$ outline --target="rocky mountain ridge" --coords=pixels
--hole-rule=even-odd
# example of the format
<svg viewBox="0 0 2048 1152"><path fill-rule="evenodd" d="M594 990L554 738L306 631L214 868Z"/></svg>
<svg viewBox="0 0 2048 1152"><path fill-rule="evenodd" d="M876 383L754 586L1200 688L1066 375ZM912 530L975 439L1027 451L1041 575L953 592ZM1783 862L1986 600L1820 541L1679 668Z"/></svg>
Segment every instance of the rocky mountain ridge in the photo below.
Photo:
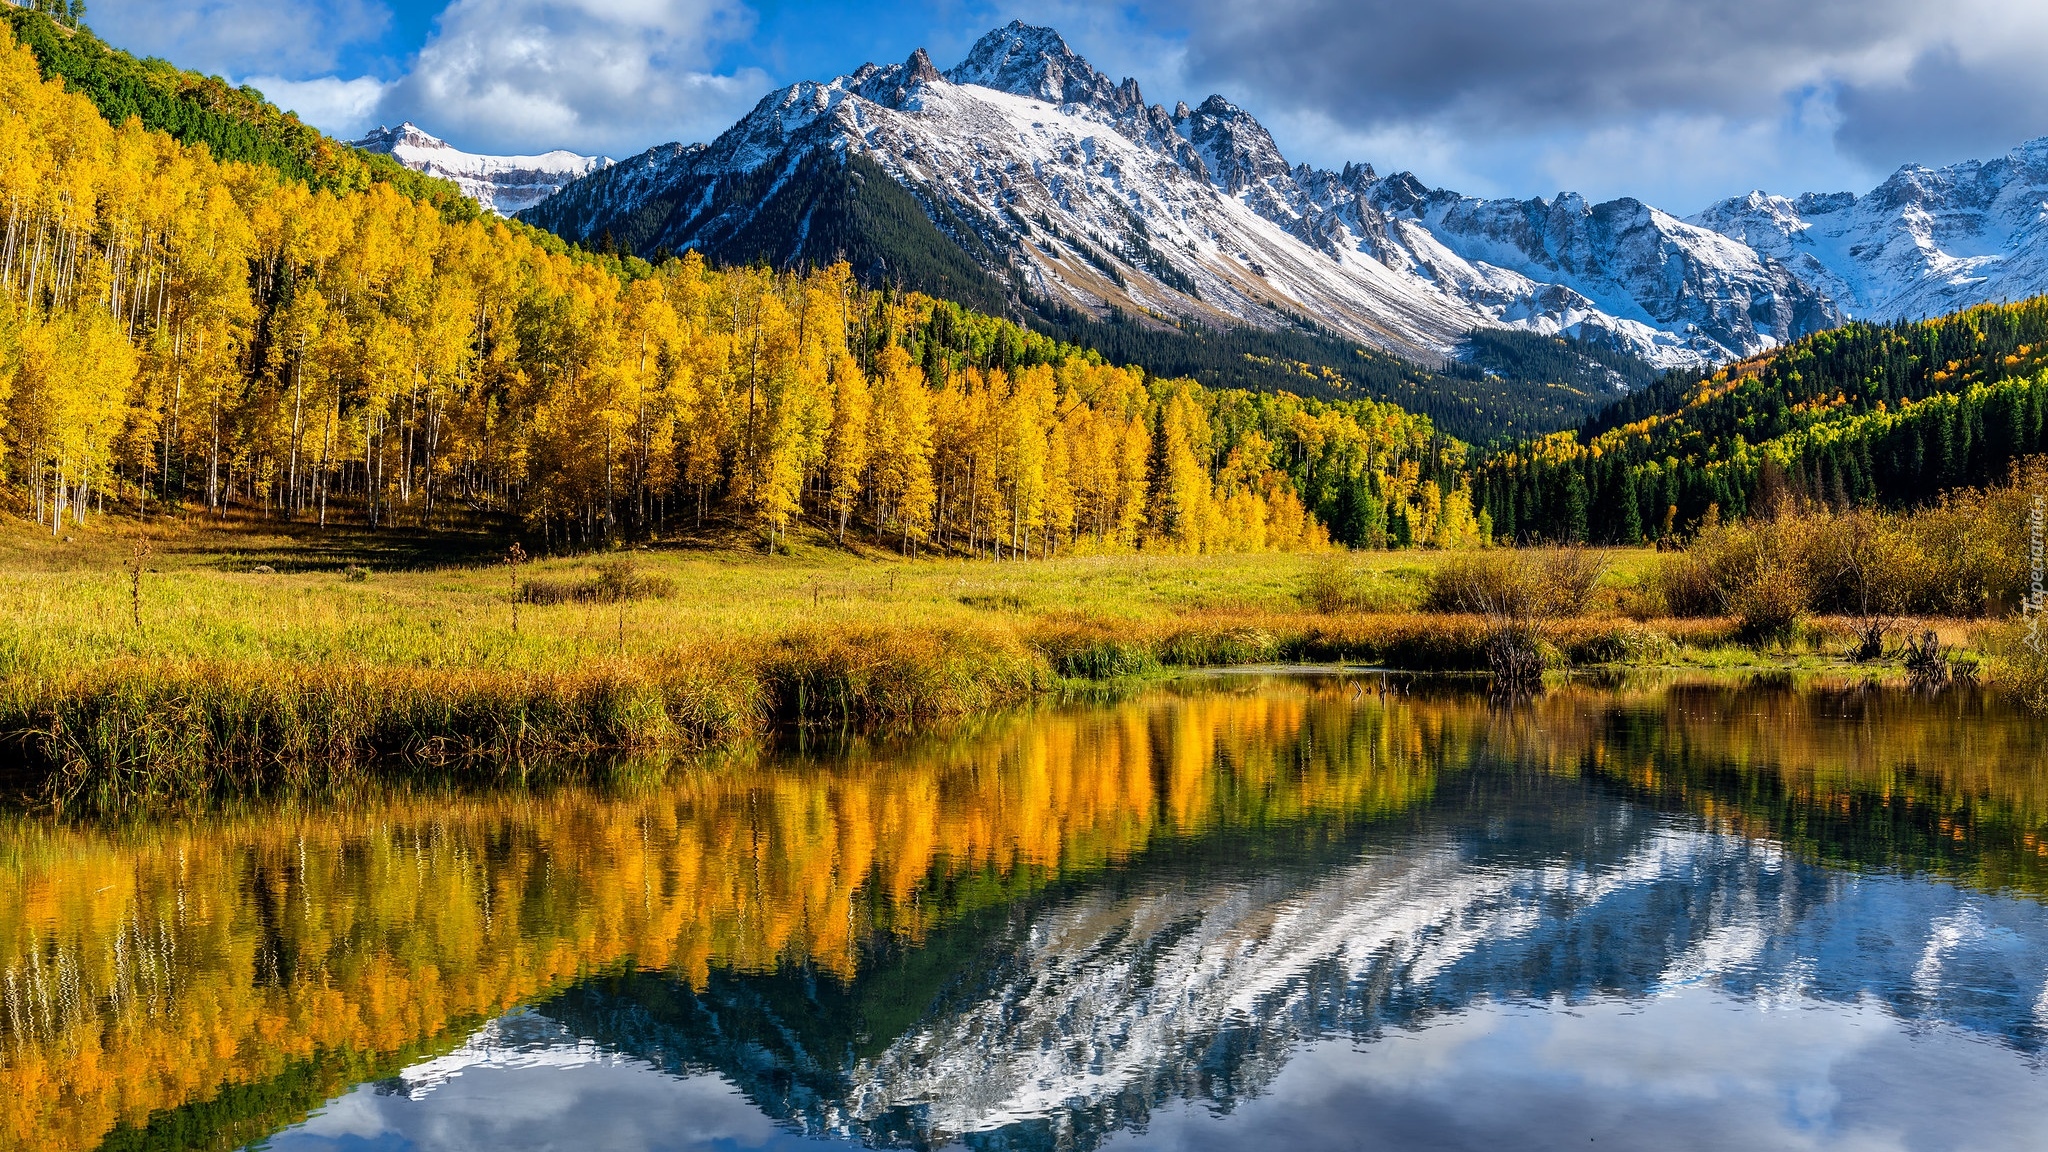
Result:
<svg viewBox="0 0 2048 1152"><path fill-rule="evenodd" d="M941 72L921 49L905 61L779 89L710 145L667 145L575 181L522 217L580 242L607 235L642 255L696 248L715 258L786 263L859 256L860 272L921 287L904 246L954 247L951 281L979 277L978 299L1215 327L1311 327L1427 363L1458 355L1467 332L1488 326L1581 337L1631 352L1660 367L1700 367L1748 356L1862 315L1892 315L1921 301L1970 302L2048 280L2024 194L2005 195L2001 173L2026 171L2025 188L2048 183L2027 151L1989 166L1893 178L1901 187L1845 203L1871 207L1840 235L1886 232L1881 211L1941 203L1953 218L1995 218L2009 249L1993 279L1980 253L1947 254L1941 220L1899 242L1906 255L1872 264L1861 241L1819 242L1836 200L1729 202L1687 220L1629 198L1595 205L1578 196L1487 200L1429 187L1408 172L1382 177L1369 164L1328 171L1289 163L1257 118L1220 95L1169 110L1095 69L1054 31L1014 22L981 38L958 65ZM855 159L870 163L902 191L884 205ZM895 228L891 243L869 242L883 226Z"/></svg>
<svg viewBox="0 0 2048 1152"><path fill-rule="evenodd" d="M1733 238L1784 263L1801 278L1827 292L1849 315L1876 320L1917 319L1951 313L1978 303L2024 299L2048 291L2048 135L1987 161L1968 161L1940 168L1907 164L1863 197L1843 192L1782 197L1759 192L1719 202L1691 218L1692 222Z"/></svg>
<svg viewBox="0 0 2048 1152"><path fill-rule="evenodd" d="M603 156L584 156L561 149L535 156L491 156L464 152L407 121L396 128L382 127L351 144L358 149L388 155L416 171L455 182L465 194L499 215L510 216L541 202L577 178L610 166L614 161Z"/></svg>

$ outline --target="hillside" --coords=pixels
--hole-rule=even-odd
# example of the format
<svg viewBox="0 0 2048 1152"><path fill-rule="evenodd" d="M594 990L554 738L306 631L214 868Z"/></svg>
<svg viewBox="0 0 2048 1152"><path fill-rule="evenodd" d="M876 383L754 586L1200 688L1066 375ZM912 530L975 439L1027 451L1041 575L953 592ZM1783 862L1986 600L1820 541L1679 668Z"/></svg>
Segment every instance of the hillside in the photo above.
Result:
<svg viewBox="0 0 2048 1152"><path fill-rule="evenodd" d="M605 236L642 255L693 248L726 260L762 246L821 265L843 255L871 282L880 265L853 256L875 239L808 228L820 172L864 160L888 176L932 227L917 246L973 261L1012 305L1047 314L1068 310L1105 321L1118 312L1176 326L1289 330L1304 316L1348 343L1427 365L1458 355L1468 331L1485 327L1576 337L1669 367L1696 367L1762 351L1842 319L1824 295L1745 244L1632 200L1485 201L1428 188L1407 173L1381 179L1369 165L1330 172L1289 164L1258 120L1219 95L1196 107L1147 104L1135 81L1114 82L1074 51L1055 30L1015 22L985 34L953 68L941 72L921 49L901 64L869 65L828 81L804 81L765 96L752 112L707 145L664 145L576 183L524 215L571 240Z"/></svg>
<svg viewBox="0 0 2048 1152"><path fill-rule="evenodd" d="M866 284L900 286L1016 320L1064 341L1096 350L1112 362L1141 365L1154 375L1197 379L1209 387L1285 391L1327 399L1369 398L1426 414L1453 435L1477 443L1571 427L1622 389L1655 379L1656 370L1629 352L1582 340L1504 329L1485 329L1490 356L1468 361L1449 355L1433 370L1295 318L1286 326L1260 327L1231 322L1212 326L1124 308L1082 309L1058 299L1019 294L987 267L1004 257L930 191L906 186L867 154L806 155L788 172L766 166L711 187L701 213L723 223L688 238L687 245L715 263L799 267L822 260L845 260ZM581 179L522 216L604 251L635 253L657 260L671 252L663 238L669 200L640 194L668 166L696 153L678 148L638 157Z"/></svg>
<svg viewBox="0 0 2048 1152"><path fill-rule="evenodd" d="M1703 379L1673 377L1616 402L1574 434L1558 434L1488 457L1473 482L1480 500L1503 530L1532 537L1630 541L1689 530L1711 515L1734 519L1782 501L1842 508L1868 503L1901 508L1926 503L1953 489L2002 483L2019 457L2048 451L2048 296L2016 304L1980 306L1934 320L1886 324L1856 323L1808 338L1771 356L1732 365Z"/></svg>
<svg viewBox="0 0 2048 1152"><path fill-rule="evenodd" d="M946 301L858 287L845 264L799 274L710 266L695 254L660 265L573 258L526 226L451 214L374 180L362 190L312 189L276 169L222 160L128 119L117 127L0 34L0 85L21 164L9 176L26 205L0 273L0 445L9 507L56 537L109 509L145 514L166 509L384 529L493 528L541 548L585 548L722 526L774 548L799 524L896 550L1039 557L1077 551L1260 551L1349 543L1472 542L1488 534L1457 478L1466 449L1423 417L1368 399L1259 395L1151 374Z"/></svg>
<svg viewBox="0 0 2048 1152"><path fill-rule="evenodd" d="M118 125L132 115L146 127L189 145L204 144L216 159L265 165L289 178L334 191L359 191L375 183L388 184L411 199L428 202L453 219L474 219L479 209L451 183L419 174L393 159L338 142L269 103L253 87L232 87L220 78L182 70L163 60L139 58L101 42L88 27L62 24L39 11L0 5L15 40L33 52L44 79L62 79L68 89L88 98L109 123Z"/></svg>

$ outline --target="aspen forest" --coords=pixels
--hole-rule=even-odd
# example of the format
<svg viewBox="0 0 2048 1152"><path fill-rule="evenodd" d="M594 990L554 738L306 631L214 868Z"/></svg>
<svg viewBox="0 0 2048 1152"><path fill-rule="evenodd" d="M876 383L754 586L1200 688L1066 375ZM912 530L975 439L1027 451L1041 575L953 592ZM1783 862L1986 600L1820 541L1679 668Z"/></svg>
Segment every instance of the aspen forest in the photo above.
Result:
<svg viewBox="0 0 2048 1152"><path fill-rule="evenodd" d="M1460 475L1464 448L1393 405L1216 390L1148 374L926 297L863 289L843 265L800 272L711 267L691 254L659 266L583 255L518 224L455 219L385 183L347 192L322 191L128 123L110 127L88 101L38 77L30 54L10 43L0 50L0 192L7 209L0 270L0 393L9 502L51 534L99 513L240 515L323 525L500 528L551 551L724 525L771 549L798 523L905 552L1027 557L1138 548L1186 552L1317 548L1327 544L1466 543L1488 537Z"/></svg>

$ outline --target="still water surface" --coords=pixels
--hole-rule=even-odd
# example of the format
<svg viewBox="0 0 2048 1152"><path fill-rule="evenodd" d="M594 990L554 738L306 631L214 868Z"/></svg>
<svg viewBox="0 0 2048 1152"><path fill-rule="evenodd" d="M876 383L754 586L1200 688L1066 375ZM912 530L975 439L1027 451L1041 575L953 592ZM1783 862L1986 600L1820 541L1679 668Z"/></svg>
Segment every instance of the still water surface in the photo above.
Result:
<svg viewBox="0 0 2048 1152"><path fill-rule="evenodd" d="M0 824L0 1148L372 1149L969 1147L994 1149L1241 1148L2048 1149L2048 732L1969 696L1729 683L1564 689L1516 708L1440 687L1389 698L1342 676L1237 676L1191 679L1121 702L1023 713L924 741L740 758L643 786L500 797L406 798L113 830Z"/></svg>

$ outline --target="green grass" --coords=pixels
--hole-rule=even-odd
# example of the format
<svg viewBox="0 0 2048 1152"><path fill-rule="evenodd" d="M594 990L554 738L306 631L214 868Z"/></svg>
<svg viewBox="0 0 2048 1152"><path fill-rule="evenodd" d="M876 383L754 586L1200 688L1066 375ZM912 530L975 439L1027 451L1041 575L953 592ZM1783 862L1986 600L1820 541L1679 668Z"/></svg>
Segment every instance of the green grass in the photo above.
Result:
<svg viewBox="0 0 2048 1152"><path fill-rule="evenodd" d="M1352 661L1421 670L1481 670L1487 623L1477 616L1421 612L1438 552L1184 556L1142 554L1003 563L852 553L810 536L778 555L697 543L507 566L472 535L390 535L257 523L173 531L105 518L55 539L16 525L0 531L0 724L33 802L99 810L150 801L327 790L382 776L433 771L487 783L570 762L729 745L783 725L856 728L921 725L1023 702L1077 680L1104 680L1203 665ZM1621 613L1656 558L1646 550L1603 550L1607 568L1589 614L1541 624L1549 665L1823 668L1842 661L1849 629L1822 622L1769 652L1735 645L1727 620L1632 620ZM533 586L632 587L645 594L520 602Z"/></svg>
<svg viewBox="0 0 2048 1152"><path fill-rule="evenodd" d="M520 604L514 632L514 588L532 581L582 584L619 553L526 563L514 573L462 537L387 543L356 532L281 531L258 527L180 535L154 543L142 579L139 629L131 606L131 525L101 532L75 531L69 544L12 529L0 537L0 672L41 672L119 658L371 663L433 668L488 667L559 672L617 656L634 658L778 638L796 632L902 627L920 630L1007 631L1051 617L1160 622L1196 612L1296 612L1313 558L1290 555L1175 556L1143 554L1005 564L963 560L905 562L806 543L773 558L747 550L655 547L630 553L642 572L671 581L671 595L622 603ZM1376 607L1397 611L1418 604L1431 557L1369 552L1352 558L1362 587ZM343 575L350 565L371 570L359 583Z"/></svg>

